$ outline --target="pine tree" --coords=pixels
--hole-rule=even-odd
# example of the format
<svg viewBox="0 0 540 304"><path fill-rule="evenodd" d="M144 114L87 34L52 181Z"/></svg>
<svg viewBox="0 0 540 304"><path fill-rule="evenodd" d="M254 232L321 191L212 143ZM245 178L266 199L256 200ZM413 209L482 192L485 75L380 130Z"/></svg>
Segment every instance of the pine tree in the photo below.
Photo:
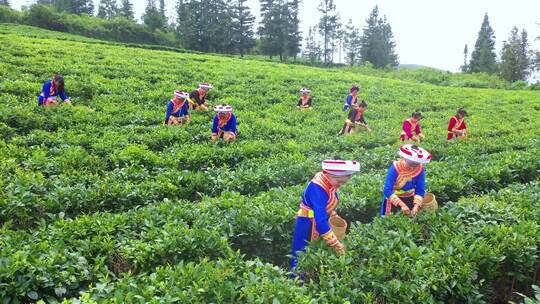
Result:
<svg viewBox="0 0 540 304"><path fill-rule="evenodd" d="M347 25L345 29L345 37L344 41L345 57L347 63L352 66L359 63L360 56L361 38L360 34L359 29L354 26L351 19L349 20Z"/></svg>
<svg viewBox="0 0 540 304"><path fill-rule="evenodd" d="M336 34L336 38L338 47L338 61L341 65L342 61L342 50L344 49L345 45L346 33L346 29L342 26L344 25L340 25L340 27Z"/></svg>
<svg viewBox="0 0 540 304"><path fill-rule="evenodd" d="M176 35L182 47L195 50L196 46L196 41L195 41L197 33L195 26L197 21L196 18L196 6L189 0L179 0L176 7L177 11L177 22Z"/></svg>
<svg viewBox="0 0 540 304"><path fill-rule="evenodd" d="M319 21L319 27L318 25L319 32L323 37L323 50L324 62L327 63L331 61L332 50L331 45L332 45L332 41L338 28L338 24L339 16L336 12L336 7L333 0L321 0L318 9L322 15Z"/></svg>
<svg viewBox="0 0 540 304"><path fill-rule="evenodd" d="M301 34L299 27L300 20L299 19L299 0L293 0L287 3L287 13L286 20L288 23L287 30L288 28L287 35L288 46L286 52L288 55L294 57L296 60L296 56L300 53L301 49L301 43L302 39Z"/></svg>
<svg viewBox="0 0 540 304"><path fill-rule="evenodd" d="M239 52L243 58L245 51L250 49L255 46L255 42L253 29L255 18L249 10L249 7L245 6L246 0L238 0L234 3L233 12L233 18L232 22L233 26L233 38L234 46Z"/></svg>
<svg viewBox="0 0 540 304"><path fill-rule="evenodd" d="M494 32L489 23L489 19L487 13L486 13L483 20L474 49L471 56L471 60L469 64L469 72L480 72L493 73L497 72L497 61L495 51L495 37Z"/></svg>
<svg viewBox="0 0 540 304"><path fill-rule="evenodd" d="M282 9L278 0L260 0L260 4L261 22L258 31L260 38L260 48L262 53L271 57L278 55L282 56L282 49L283 41L281 41L283 24L281 18Z"/></svg>
<svg viewBox="0 0 540 304"><path fill-rule="evenodd" d="M129 1L131 0L121 0L121 5L118 11L118 15L127 19L132 20L134 19L133 4Z"/></svg>
<svg viewBox="0 0 540 304"><path fill-rule="evenodd" d="M148 26L151 30L162 29L166 28L165 27L165 20L163 20L162 16L158 8L157 7L155 0L147 0L147 4L144 15L142 17L144 24Z"/></svg>
<svg viewBox="0 0 540 304"><path fill-rule="evenodd" d="M389 66L393 67L397 67L399 63L397 54L395 52L395 46L396 46L391 28L386 18L387 17L380 18L379 13L378 6L375 6L370 15L366 21L366 25L363 30L363 35L361 41L361 46L360 53L362 62L370 62L375 68L381 68Z"/></svg>
<svg viewBox="0 0 540 304"><path fill-rule="evenodd" d="M319 44L316 40L316 39L315 35L317 31L316 27L309 27L308 34L306 38L306 47L303 53L303 57L309 59L311 63L314 63L320 61L320 58L322 53L321 48Z"/></svg>
<svg viewBox="0 0 540 304"><path fill-rule="evenodd" d="M67 3L67 10L69 13L76 14L81 15L79 14L84 14L93 15L94 11L94 7L93 0L65 0L64 3Z"/></svg>
<svg viewBox="0 0 540 304"><path fill-rule="evenodd" d="M468 46L469 45L465 44L464 51L464 62L460 69L462 73L467 73L468 69L468 63L467 65L468 59Z"/></svg>
<svg viewBox="0 0 540 304"><path fill-rule="evenodd" d="M101 0L100 3L97 16L104 19L111 19L117 16L118 14L118 10L116 0Z"/></svg>
<svg viewBox="0 0 540 304"><path fill-rule="evenodd" d="M535 54L534 58L533 69L537 71L540 71L540 51L536 51Z"/></svg>
<svg viewBox="0 0 540 304"><path fill-rule="evenodd" d="M502 77L506 80L512 82L520 80L526 80L529 74L532 61L532 55L529 49L529 45L526 31L524 29L520 37L517 27L514 27L510 33L508 40L503 42L503 47L501 51L501 57L500 72Z"/></svg>
<svg viewBox="0 0 540 304"><path fill-rule="evenodd" d="M177 5L177 23L176 34L183 47L194 50L206 52L231 53L235 53L234 38L234 27L233 22L234 12L234 8L222 0L180 0Z"/></svg>

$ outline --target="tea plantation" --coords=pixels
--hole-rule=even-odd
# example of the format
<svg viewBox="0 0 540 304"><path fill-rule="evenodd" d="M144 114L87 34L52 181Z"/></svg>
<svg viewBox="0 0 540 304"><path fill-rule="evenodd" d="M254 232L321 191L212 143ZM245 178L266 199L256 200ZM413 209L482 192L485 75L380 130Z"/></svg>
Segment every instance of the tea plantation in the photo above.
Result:
<svg viewBox="0 0 540 304"><path fill-rule="evenodd" d="M0 24L0 298L3 303L53 302L96 303L504 303L522 301L522 294L534 297L533 285L540 285L540 92L436 86L361 75L352 70L324 69L211 55L184 53L110 43L22 26ZM307 275L303 284L289 279L287 271L294 221L303 188L320 166L321 160L336 156L361 161L361 172L340 190L341 203L336 211L353 224L345 241L347 253L339 257L317 240L300 259L300 271ZM416 108L425 114L422 126L427 139L422 146L433 153L433 160L427 167L427 190L435 194L442 208L433 214L420 214L416 219L401 216L377 217L387 167L396 157L402 121ZM215 85L207 98L212 104L231 103L240 123L238 141L228 145L209 141L212 113L191 113L190 125L170 127L163 125L166 105L175 89L191 91L204 80ZM341 109L351 84L361 84L361 96L369 103L365 117L374 132L337 137L346 115ZM58 72L63 74L74 106L39 108L36 100L43 83ZM469 139L451 143L446 140L447 119L462 105L468 110ZM298 90L305 85L313 90L314 110L297 111Z"/></svg>

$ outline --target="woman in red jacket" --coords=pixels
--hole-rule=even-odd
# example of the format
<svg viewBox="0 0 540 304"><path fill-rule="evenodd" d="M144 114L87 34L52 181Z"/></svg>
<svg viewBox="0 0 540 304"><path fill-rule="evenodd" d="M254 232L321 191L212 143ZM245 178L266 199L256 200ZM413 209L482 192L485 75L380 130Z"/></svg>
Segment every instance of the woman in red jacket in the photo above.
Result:
<svg viewBox="0 0 540 304"><path fill-rule="evenodd" d="M447 140L451 140L457 138L466 138L467 134L467 126L464 120L465 116L467 116L467 112L462 108L458 109L458 110L456 115L451 117L448 126L448 131Z"/></svg>

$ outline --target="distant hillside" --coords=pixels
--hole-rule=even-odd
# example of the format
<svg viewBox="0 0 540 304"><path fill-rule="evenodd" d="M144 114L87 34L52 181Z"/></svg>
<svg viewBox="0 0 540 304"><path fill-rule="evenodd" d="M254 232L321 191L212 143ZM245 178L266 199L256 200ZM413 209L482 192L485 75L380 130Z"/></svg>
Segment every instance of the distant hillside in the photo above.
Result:
<svg viewBox="0 0 540 304"><path fill-rule="evenodd" d="M437 69L435 68L434 68L422 65L416 64L400 64L398 68L399 69L403 69L414 70L426 68L433 69Z"/></svg>

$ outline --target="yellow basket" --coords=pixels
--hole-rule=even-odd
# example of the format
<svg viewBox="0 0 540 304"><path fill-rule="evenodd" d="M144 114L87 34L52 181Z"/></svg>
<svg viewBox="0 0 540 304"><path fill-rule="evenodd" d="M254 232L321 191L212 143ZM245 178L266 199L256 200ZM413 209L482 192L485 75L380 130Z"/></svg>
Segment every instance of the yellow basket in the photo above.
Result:
<svg viewBox="0 0 540 304"><path fill-rule="evenodd" d="M330 216L329 223L332 230L336 236L340 241L344 239L346 235L347 223L344 219L336 215L331 217Z"/></svg>
<svg viewBox="0 0 540 304"><path fill-rule="evenodd" d="M431 193L425 193L423 201L423 209L424 211L429 213L434 212L438 209L438 204L435 195Z"/></svg>

